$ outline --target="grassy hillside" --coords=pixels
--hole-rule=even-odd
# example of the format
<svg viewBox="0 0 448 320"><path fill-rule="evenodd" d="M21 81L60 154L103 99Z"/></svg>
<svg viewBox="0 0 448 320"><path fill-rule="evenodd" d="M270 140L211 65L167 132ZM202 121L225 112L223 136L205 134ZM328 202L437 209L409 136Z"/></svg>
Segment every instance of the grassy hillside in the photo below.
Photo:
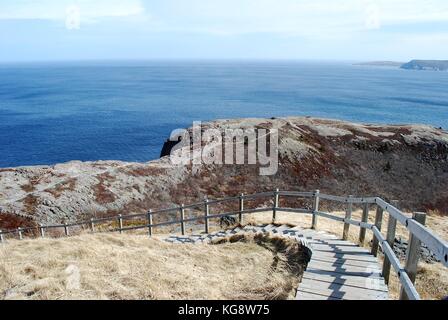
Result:
<svg viewBox="0 0 448 320"><path fill-rule="evenodd" d="M273 242L268 239L247 239L243 242L214 245L173 245L157 239L150 239L146 236L134 235L100 234L94 235L87 234L76 237L55 239L43 239L20 241L11 241L7 244L0 246L0 299L286 299L293 296L300 278L300 268L293 267L287 262L292 253L287 243L282 250Z"/></svg>

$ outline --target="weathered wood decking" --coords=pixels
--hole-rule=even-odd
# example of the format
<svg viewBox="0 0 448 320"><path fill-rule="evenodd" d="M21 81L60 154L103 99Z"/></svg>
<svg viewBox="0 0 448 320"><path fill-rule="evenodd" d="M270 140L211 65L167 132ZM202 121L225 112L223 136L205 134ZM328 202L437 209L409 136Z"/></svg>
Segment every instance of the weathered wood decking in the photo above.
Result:
<svg viewBox="0 0 448 320"><path fill-rule="evenodd" d="M171 236L165 240L174 243L208 243L230 235L250 232L259 233L269 233L295 239L312 250L312 255L297 291L296 298L298 300L388 300L388 290L382 277L377 258L370 254L368 250L360 247L351 242L339 239L335 236L327 233L308 229L293 228L286 225L281 226L269 224L262 226L248 226L209 234L186 236Z"/></svg>
<svg viewBox="0 0 448 320"><path fill-rule="evenodd" d="M300 235L304 236L312 250L313 254L298 289L296 299L299 300L384 300L388 299L388 290L382 277L378 261L368 250L348 241L342 240L333 235L312 230L303 230L297 229Z"/></svg>

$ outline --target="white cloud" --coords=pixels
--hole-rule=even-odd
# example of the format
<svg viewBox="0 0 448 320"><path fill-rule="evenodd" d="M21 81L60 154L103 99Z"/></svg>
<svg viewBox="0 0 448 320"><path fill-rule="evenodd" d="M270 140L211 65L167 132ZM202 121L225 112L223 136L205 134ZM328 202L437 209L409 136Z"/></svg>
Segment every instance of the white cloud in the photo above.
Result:
<svg viewBox="0 0 448 320"><path fill-rule="evenodd" d="M0 0L0 19L38 19L63 21L71 28L78 28L81 23L96 21L106 17L121 17L132 16L132 21L136 27L135 32L171 32L228 35L258 33L270 33L285 36L298 36L323 39L334 39L349 38L355 34L390 26L419 23L448 22L448 1L444 0L274 0ZM79 24L76 23L77 14L67 15L66 10L70 8L79 8ZM151 19L146 18L151 14Z"/></svg>
<svg viewBox="0 0 448 320"><path fill-rule="evenodd" d="M66 8L66 19L65 24L66 22L66 28L69 30L75 30L80 29L81 25L81 16L80 9L77 5L73 5Z"/></svg>
<svg viewBox="0 0 448 320"><path fill-rule="evenodd" d="M380 9L379 8L376 4L372 4L367 7L366 12L366 16L365 27L368 29L380 29L381 25Z"/></svg>
<svg viewBox="0 0 448 320"><path fill-rule="evenodd" d="M122 17L142 14L144 11L144 6L140 0L128 0L124 1L116 0L0 0L0 19L28 19L51 20L66 21L67 17L67 10L73 14L73 8L77 8L81 17L82 21L93 21L100 18L111 17Z"/></svg>
<svg viewBox="0 0 448 320"><path fill-rule="evenodd" d="M279 33L287 35L299 35L313 37L331 37L385 27L392 25L444 21L448 21L448 1L443 0L297 0L162 0L152 0L146 2L148 9L159 22L157 27L164 31L228 34L261 33Z"/></svg>

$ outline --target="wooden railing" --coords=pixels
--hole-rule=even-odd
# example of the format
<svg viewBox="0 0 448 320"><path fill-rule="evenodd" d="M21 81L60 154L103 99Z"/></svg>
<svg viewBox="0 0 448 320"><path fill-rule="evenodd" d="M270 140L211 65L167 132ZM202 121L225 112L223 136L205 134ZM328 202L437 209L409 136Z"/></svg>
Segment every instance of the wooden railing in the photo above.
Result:
<svg viewBox="0 0 448 320"><path fill-rule="evenodd" d="M382 275L388 285L391 265L397 274L402 286L400 298L418 300L420 297L414 286L416 276L421 244L422 242L439 259L444 266L448 268L448 244L431 230L425 226L426 213L415 212L411 218L406 215L395 206L378 197L370 197L362 198L350 196L345 197L323 194L318 191L309 192L281 191L277 190L273 192L265 192L248 195L242 194L238 196L219 199L206 199L202 202L154 211L149 210L146 214L121 215L68 224L50 225L39 225L37 228L41 237L45 237L46 231L62 227L66 236L70 235L70 227L89 225L92 232L96 231L96 224L116 221L119 227L112 230L120 233L131 230L148 229L149 236L153 236L153 229L159 227L180 224L182 235L186 234L186 223L204 220L205 233L209 233L209 220L230 216L237 216L240 224L244 224L244 215L272 210L274 223L276 220L278 212L289 212L303 214L308 214L312 216L312 229L318 229L318 217L329 219L343 223L342 239L348 240L350 226L360 227L359 238L360 245L364 245L367 229L373 233L372 254L377 257L379 247L381 246L384 256L383 270ZM405 266L402 267L399 259L393 251L397 222L401 223L409 232L409 238ZM280 207L280 197L289 198L309 198L312 202L312 209ZM318 209L322 200L331 201L344 204L346 208L345 218ZM216 214L210 214L210 206L238 200L239 211ZM245 200L253 200L262 198L266 198L274 202L272 207L245 209ZM0 242L5 242L4 236L10 234L16 234L19 239L23 239L24 232L36 230L36 226L5 231L0 231ZM158 223L153 223L153 217L172 212L180 212L180 219ZM354 204L363 206L363 212L361 221L353 220L352 213ZM185 209L202 208L204 215L195 216L190 218L185 218ZM142 217L146 221L141 225L125 227L123 221ZM370 205L376 205L375 224L368 223ZM384 213L388 213L389 217L386 237L381 232Z"/></svg>

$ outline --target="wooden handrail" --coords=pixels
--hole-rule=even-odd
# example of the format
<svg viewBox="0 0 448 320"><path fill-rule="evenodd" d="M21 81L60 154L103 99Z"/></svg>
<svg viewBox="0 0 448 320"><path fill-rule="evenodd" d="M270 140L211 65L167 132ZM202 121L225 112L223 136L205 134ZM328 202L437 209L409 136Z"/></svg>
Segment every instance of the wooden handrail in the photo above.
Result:
<svg viewBox="0 0 448 320"><path fill-rule="evenodd" d="M382 271L388 274L383 276L388 279L389 266L391 265L396 272L402 285L403 295L410 299L421 299L414 285L415 279L411 279L406 269L402 267L392 248L395 232L394 222L399 222L409 231L410 235L418 240L412 242L419 244L407 250L419 250L421 241L441 262L444 266L448 268L448 244L431 230L420 223L415 219L406 215L395 206L378 197L346 197L323 194L318 191L310 192L282 191L278 190L271 192L262 192L249 195L243 193L238 196L216 199L206 199L205 201L171 208L167 208L140 214L100 218L74 223L22 228L12 230L0 231L0 243L5 241L4 235L13 234L18 234L20 239L23 239L24 232L35 230L39 231L41 236L45 237L45 230L59 228L64 228L66 237L69 235L69 227L88 225L94 233L96 223L118 221L119 228L111 230L121 232L149 228L149 236L152 236L153 228L177 224L181 224L182 234L186 232L184 223L205 220L205 227L207 234L209 230L209 220L229 216L238 216L241 224L244 215L272 210L274 222L278 212L288 212L304 214L309 214L313 216L313 228L317 228L317 216L344 223L344 237L348 238L349 225L360 227L360 244L364 243L366 229L372 231L374 239L373 254L375 254L380 245L386 258ZM319 200L333 201L346 204L347 210L345 218L340 217L327 212L319 211ZM313 209L280 207L280 197L286 197L309 198L313 199ZM239 201L239 211L217 214L210 214L210 206L231 201ZM244 200L251 200L265 197L273 199L274 206L262 208L248 209L244 208ZM153 216L169 212L181 212L181 219L158 223L153 223ZM351 214L353 204L363 205L363 215L361 221L353 220ZM146 219L146 224L124 228L123 221L139 217ZM387 212L389 216L388 237L384 237L381 232L381 224L383 217L383 212ZM368 223L368 207L373 204L377 205L377 214L375 224ZM197 216L189 218L185 218L185 209L200 208L204 211L204 216ZM416 265L418 258L418 254L408 254L406 265Z"/></svg>

